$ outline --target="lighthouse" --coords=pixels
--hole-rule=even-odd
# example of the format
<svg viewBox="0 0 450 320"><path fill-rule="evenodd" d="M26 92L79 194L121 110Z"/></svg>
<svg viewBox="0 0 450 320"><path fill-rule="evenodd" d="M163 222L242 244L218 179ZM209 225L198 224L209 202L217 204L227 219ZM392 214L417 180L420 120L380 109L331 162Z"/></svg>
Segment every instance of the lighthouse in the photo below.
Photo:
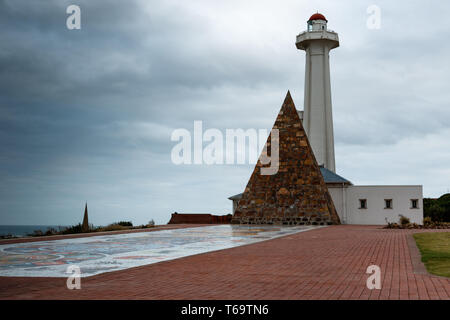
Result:
<svg viewBox="0 0 450 320"><path fill-rule="evenodd" d="M299 34L296 39L296 47L306 52L303 125L310 142L318 164L323 166L332 172L336 172L335 165L334 142L332 111L332 105L330 76L329 51L339 46L339 39L337 33L327 29L327 20L324 15L317 13L311 16L307 23L307 30Z"/></svg>
<svg viewBox="0 0 450 320"><path fill-rule="evenodd" d="M316 13L307 21L307 30L299 34L296 39L297 48L306 52L304 112L297 110L289 92L275 122L274 128L279 129L279 147L280 165L277 174L270 176L260 176L259 166L263 166L259 161L243 193L237 194L229 198L233 203L233 223L273 224L334 224L338 223L364 225L385 225L386 221L396 222L399 215L407 216L412 223L423 224L423 185L356 185L336 173L335 164L330 78L329 51L339 46L338 34L327 29L327 20L322 14ZM326 189L322 185L319 176L323 179ZM269 135L268 143L272 141Z"/></svg>

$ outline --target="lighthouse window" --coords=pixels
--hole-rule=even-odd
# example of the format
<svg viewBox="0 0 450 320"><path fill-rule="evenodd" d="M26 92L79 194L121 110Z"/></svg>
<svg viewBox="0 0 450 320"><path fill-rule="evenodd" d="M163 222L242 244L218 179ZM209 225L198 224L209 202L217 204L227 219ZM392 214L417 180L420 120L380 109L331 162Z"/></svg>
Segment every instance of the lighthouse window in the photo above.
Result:
<svg viewBox="0 0 450 320"><path fill-rule="evenodd" d="M418 209L418 199L411 199L411 208L414 209Z"/></svg>

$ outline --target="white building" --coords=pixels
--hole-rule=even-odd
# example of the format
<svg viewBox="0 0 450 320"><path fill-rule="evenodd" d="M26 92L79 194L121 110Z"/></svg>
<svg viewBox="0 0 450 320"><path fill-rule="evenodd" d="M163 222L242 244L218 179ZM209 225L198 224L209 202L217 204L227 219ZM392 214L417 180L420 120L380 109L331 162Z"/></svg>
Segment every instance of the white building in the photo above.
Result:
<svg viewBox="0 0 450 320"><path fill-rule="evenodd" d="M402 186L359 186L349 185L347 186L329 186L328 189L333 200L336 209L343 224L380 225L386 224L386 222L398 222L400 215L408 217L412 223L422 224L423 219L422 186L418 185Z"/></svg>
<svg viewBox="0 0 450 320"><path fill-rule="evenodd" d="M307 31L300 33L297 37L296 44L297 48L306 52L305 82L304 111L299 111L299 115L302 122L316 158L321 168L321 172L329 191L342 224L382 225L391 222L398 222L400 214L407 217L414 223L423 224L423 191L421 185L398 185L356 186L346 179L336 174L335 165L333 124L332 115L329 51L339 46L338 33L328 30L326 17L318 13L311 16L307 23ZM233 203L233 214L242 193L229 198Z"/></svg>
<svg viewBox="0 0 450 320"><path fill-rule="evenodd" d="M367 186L356 186L346 179L321 166L321 172L330 194L342 224L379 225L383 225L387 222L398 222L400 215L408 217L412 223L422 224L423 216L423 198L421 185L397 185L383 186L379 185ZM229 197L233 204L233 213L237 206L238 202L242 197L242 193Z"/></svg>

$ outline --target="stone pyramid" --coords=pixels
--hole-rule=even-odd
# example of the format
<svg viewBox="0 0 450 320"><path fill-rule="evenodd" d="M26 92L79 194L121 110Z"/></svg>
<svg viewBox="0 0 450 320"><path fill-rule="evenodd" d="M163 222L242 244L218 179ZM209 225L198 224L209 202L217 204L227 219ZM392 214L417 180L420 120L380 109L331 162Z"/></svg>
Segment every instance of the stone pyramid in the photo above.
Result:
<svg viewBox="0 0 450 320"><path fill-rule="evenodd" d="M327 188L289 91L286 97L267 141L264 149L257 163L233 216L232 223L255 224L324 225L341 223ZM266 154L271 157L271 141L274 129L278 129L279 153L279 162L278 173L271 175L261 175L261 169L271 165L262 165L262 157Z"/></svg>

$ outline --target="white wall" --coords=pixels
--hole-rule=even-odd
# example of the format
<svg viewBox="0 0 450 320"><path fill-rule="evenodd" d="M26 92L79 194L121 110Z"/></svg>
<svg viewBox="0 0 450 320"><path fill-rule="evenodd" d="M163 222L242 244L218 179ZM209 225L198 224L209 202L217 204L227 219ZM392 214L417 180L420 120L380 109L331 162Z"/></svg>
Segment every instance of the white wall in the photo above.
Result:
<svg viewBox="0 0 450 320"><path fill-rule="evenodd" d="M386 221L393 222L398 222L400 214L409 218L412 223L423 224L423 195L422 186L350 186L345 188L339 187L329 187L329 191L339 215L342 223L352 224L375 225L385 225ZM367 199L367 209L360 209L360 203L359 199ZM392 199L392 209L385 209L385 199ZM411 199L418 199L418 209L411 208Z"/></svg>
<svg viewBox="0 0 450 320"><path fill-rule="evenodd" d="M345 212L345 205L344 205L346 201L345 196L345 191L343 191L347 188L339 187L332 187L328 186L328 190L333 200L334 205L339 217L342 224L347 224L348 222L344 214Z"/></svg>

